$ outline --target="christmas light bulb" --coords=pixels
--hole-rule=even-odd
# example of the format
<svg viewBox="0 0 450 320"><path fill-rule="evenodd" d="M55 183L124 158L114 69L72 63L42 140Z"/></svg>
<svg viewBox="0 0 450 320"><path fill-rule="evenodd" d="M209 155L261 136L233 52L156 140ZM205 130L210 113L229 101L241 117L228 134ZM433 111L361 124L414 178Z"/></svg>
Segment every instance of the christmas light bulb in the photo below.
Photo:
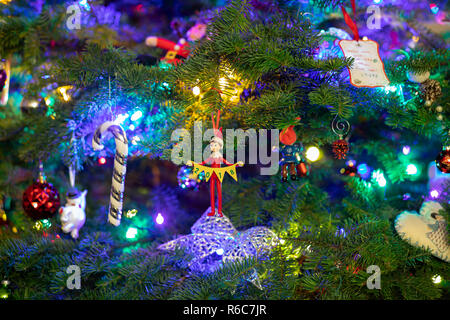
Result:
<svg viewBox="0 0 450 320"><path fill-rule="evenodd" d="M130 116L127 114L119 114L114 122L115 123L120 125Z"/></svg>
<svg viewBox="0 0 450 320"><path fill-rule="evenodd" d="M380 187L385 187L387 182L386 181L384 175L380 170L377 170L372 173L372 179L375 180Z"/></svg>
<svg viewBox="0 0 450 320"><path fill-rule="evenodd" d="M73 86L67 85L69 86L64 86L60 87L57 89L58 91L62 96L65 102L66 100L66 102L70 101L71 97L70 96L67 92L69 90L73 88Z"/></svg>
<svg viewBox="0 0 450 320"><path fill-rule="evenodd" d="M434 284L438 284L442 282L442 279L440 275L437 274L433 276L432 279L432 280Z"/></svg>
<svg viewBox="0 0 450 320"><path fill-rule="evenodd" d="M408 155L409 154L411 149L410 146L404 146L402 149L402 153L405 155Z"/></svg>
<svg viewBox="0 0 450 320"><path fill-rule="evenodd" d="M192 90L193 94L196 96L200 95L200 91L201 92L199 87L197 86L195 86Z"/></svg>
<svg viewBox="0 0 450 320"><path fill-rule="evenodd" d="M216 253L219 255L223 255L224 253L224 249L220 248L216 250Z"/></svg>
<svg viewBox="0 0 450 320"><path fill-rule="evenodd" d="M102 157L98 158L98 162L101 166L102 165L106 164L106 158Z"/></svg>
<svg viewBox="0 0 450 320"><path fill-rule="evenodd" d="M136 237L138 230L136 228L132 227L128 228L128 229L126 233L126 238L130 239L134 239Z"/></svg>
<svg viewBox="0 0 450 320"><path fill-rule="evenodd" d="M419 172L418 171L417 167L413 164L409 164L406 169L407 174L410 175L415 175Z"/></svg>
<svg viewBox="0 0 450 320"><path fill-rule="evenodd" d="M430 193L430 195L431 197L436 199L437 198L439 197L439 192L436 190L432 190Z"/></svg>
<svg viewBox="0 0 450 320"><path fill-rule="evenodd" d="M142 117L143 115L142 111L138 110L139 111L134 112L132 116L131 115L131 120L134 121L135 121Z"/></svg>
<svg viewBox="0 0 450 320"><path fill-rule="evenodd" d="M314 162L318 160L320 156L320 150L316 147L309 147L306 152L306 157L309 161Z"/></svg>

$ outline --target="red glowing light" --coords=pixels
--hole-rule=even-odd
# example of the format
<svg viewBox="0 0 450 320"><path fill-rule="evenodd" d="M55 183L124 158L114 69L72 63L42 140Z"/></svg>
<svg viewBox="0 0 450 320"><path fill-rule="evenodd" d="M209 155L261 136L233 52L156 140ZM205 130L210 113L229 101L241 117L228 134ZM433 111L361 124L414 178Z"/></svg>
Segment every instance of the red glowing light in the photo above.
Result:
<svg viewBox="0 0 450 320"><path fill-rule="evenodd" d="M101 156L98 160L98 162L101 166L102 165L106 164L106 158L102 157Z"/></svg>

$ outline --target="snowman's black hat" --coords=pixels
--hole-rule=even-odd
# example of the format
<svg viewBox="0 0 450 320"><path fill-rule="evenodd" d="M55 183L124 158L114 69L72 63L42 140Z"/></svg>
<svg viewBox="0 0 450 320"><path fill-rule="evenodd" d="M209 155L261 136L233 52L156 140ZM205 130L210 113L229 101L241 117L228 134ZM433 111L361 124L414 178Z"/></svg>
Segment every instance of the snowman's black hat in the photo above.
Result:
<svg viewBox="0 0 450 320"><path fill-rule="evenodd" d="M74 187L70 187L67 192L66 194L67 198L71 199L75 199L81 196L81 195L80 191L76 188Z"/></svg>

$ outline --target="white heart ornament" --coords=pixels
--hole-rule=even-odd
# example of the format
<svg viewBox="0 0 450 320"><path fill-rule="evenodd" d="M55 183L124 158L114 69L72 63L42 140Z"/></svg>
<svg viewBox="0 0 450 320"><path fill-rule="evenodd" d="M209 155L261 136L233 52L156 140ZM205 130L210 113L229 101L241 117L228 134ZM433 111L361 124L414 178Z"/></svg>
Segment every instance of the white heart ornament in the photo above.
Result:
<svg viewBox="0 0 450 320"><path fill-rule="evenodd" d="M395 224L395 229L402 239L416 247L428 248L433 255L447 262L450 262L450 247L448 241L447 222L442 216L438 214L439 210L443 210L443 208L438 202L432 201L425 201L420 210L420 215L415 212L405 211L400 214L396 219Z"/></svg>

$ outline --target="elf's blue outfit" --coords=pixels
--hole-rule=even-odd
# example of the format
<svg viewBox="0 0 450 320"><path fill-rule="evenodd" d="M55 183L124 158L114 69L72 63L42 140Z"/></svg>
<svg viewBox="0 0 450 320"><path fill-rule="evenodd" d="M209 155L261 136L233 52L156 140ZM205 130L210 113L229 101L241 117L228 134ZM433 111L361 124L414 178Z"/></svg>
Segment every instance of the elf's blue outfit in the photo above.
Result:
<svg viewBox="0 0 450 320"><path fill-rule="evenodd" d="M283 182L287 181L288 169L287 167L289 166L289 173L292 180L296 180L298 175L300 177L307 176L308 172L305 161L301 158L301 154L303 150L303 145L301 144L295 143L291 145L283 145L280 151L282 155L281 161L282 171L282 180Z"/></svg>

